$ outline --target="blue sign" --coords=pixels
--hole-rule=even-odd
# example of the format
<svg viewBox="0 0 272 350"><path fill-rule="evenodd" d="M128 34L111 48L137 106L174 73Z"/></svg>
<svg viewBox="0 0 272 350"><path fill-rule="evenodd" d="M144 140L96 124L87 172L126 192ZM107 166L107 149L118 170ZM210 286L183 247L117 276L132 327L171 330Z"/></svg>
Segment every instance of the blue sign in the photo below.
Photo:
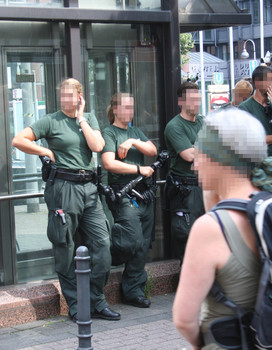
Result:
<svg viewBox="0 0 272 350"><path fill-rule="evenodd" d="M213 73L213 83L216 84L222 84L224 83L224 79L223 72L215 72L217 73Z"/></svg>
<svg viewBox="0 0 272 350"><path fill-rule="evenodd" d="M249 63L250 77L251 77L254 70L258 65L258 64L257 60L250 60Z"/></svg>

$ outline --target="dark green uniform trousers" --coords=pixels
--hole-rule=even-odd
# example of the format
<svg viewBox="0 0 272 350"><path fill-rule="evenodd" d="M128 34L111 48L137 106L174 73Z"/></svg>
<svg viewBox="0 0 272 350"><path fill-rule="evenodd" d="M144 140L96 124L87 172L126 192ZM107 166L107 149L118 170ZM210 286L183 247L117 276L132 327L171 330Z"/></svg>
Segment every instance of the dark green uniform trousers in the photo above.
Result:
<svg viewBox="0 0 272 350"><path fill-rule="evenodd" d="M80 244L85 246L89 249L90 257L90 291L91 311L100 311L108 306L104 294L103 290L109 276L111 262L110 249L109 230L105 215L97 192L97 188L92 182L84 183L78 183L59 179L55 179L53 185L47 184L45 192L45 200L49 211L48 216L48 223L47 234L49 239L53 244L56 271L58 275L62 291L69 308L70 314L73 315L77 312L77 292L74 257L75 253L75 241L76 233L79 233ZM62 209L64 213L65 223L60 215L56 215L57 209Z"/></svg>
<svg viewBox="0 0 272 350"><path fill-rule="evenodd" d="M189 185L182 191L177 190L172 184L166 183L165 191L167 198L167 208L170 213L171 219L171 252L173 258L178 258L182 264L183 261L186 245L191 228L196 219L205 213L203 201L202 188L198 186L194 185Z"/></svg>
<svg viewBox="0 0 272 350"><path fill-rule="evenodd" d="M122 287L123 295L126 300L130 300L136 297L145 297L144 289L147 278L147 274L144 268L145 267L146 259L151 242L154 222L154 202L146 204L141 201L137 208L127 197L123 197L115 206L112 212L114 219L114 224L112 228L112 250L113 260L118 259L122 262L125 262L125 266L122 277Z"/></svg>

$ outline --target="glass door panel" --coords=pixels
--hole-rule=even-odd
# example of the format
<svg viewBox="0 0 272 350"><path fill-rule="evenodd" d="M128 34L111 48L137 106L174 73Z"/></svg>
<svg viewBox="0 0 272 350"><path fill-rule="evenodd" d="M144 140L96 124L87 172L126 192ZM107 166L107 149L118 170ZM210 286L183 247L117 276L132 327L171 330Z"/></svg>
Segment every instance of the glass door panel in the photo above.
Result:
<svg viewBox="0 0 272 350"><path fill-rule="evenodd" d="M142 26L140 25L138 29L134 27L129 28L118 25L100 26L92 25L89 35L94 38L92 49L88 49L88 71L87 73L89 85L88 87L89 95L87 100L90 101L89 110L95 114L102 130L109 125L106 113L112 95L117 92L127 92L133 94L135 101L135 112L132 124L137 126L154 142L158 149L160 148L159 133L159 114L161 103L159 96L162 72L160 70L160 54L158 49L152 41L151 36L148 45L141 45L137 39L137 35L141 38L140 34ZM149 260L161 259L164 257L163 244L164 246L161 216L160 193L160 186L157 191L156 222L156 240L150 253ZM105 212L111 223L114 222L106 205L104 205ZM102 38L107 38L109 45L101 47ZM156 160L148 158L144 161L147 165ZM107 173L104 172L103 182L106 183ZM88 39L88 28L86 28L87 37ZM121 31L124 29L125 33Z"/></svg>
<svg viewBox="0 0 272 350"><path fill-rule="evenodd" d="M37 53L28 51L24 52L12 51L6 51L6 67L10 126L11 138L19 132L44 116L48 112L56 109L55 92L54 85L54 61L53 52L40 50ZM48 278L54 276L54 265L52 255L52 246L47 237L46 231L47 225L47 209L45 204L43 198L15 199L14 201L16 244L18 282L24 282L31 279L44 278ZM44 183L41 177L41 163L38 156L26 154L12 147L11 151L12 169L12 194L31 194L43 192ZM45 140L39 140L39 144L45 144Z"/></svg>
<svg viewBox="0 0 272 350"><path fill-rule="evenodd" d="M96 116L99 122L102 131L109 123L106 114L107 107L113 94L117 92L126 92L131 93L130 68L130 54L126 52L116 53L114 51L100 50L98 51L91 51L89 54L89 59L88 63L89 69L89 80L90 102L90 109Z"/></svg>

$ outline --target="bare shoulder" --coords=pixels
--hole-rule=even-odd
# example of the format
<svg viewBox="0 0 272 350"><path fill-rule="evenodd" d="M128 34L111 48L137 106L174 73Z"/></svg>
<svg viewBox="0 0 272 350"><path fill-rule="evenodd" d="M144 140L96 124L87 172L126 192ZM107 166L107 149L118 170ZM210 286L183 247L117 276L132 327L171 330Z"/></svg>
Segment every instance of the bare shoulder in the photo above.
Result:
<svg viewBox="0 0 272 350"><path fill-rule="evenodd" d="M191 230L190 235L198 237L198 236L203 237L201 236L205 235L205 237L211 236L211 237L215 235L220 229L220 227L218 223L212 216L208 214L204 214L204 215L198 218L193 225Z"/></svg>
<svg viewBox="0 0 272 350"><path fill-rule="evenodd" d="M188 250L188 256L192 255L195 257L197 255L200 260L203 268L203 266L207 267L211 266L217 269L222 267L227 261L231 252L226 242L221 230L220 226L216 220L209 214L205 214L196 220L190 232L187 246ZM197 250L198 254L194 254Z"/></svg>

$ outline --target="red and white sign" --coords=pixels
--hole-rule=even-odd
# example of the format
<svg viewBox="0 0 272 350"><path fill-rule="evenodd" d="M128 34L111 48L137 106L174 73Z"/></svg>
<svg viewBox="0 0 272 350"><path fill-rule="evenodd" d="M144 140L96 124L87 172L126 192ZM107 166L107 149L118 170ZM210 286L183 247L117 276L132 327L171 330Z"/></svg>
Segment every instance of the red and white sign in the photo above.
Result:
<svg viewBox="0 0 272 350"><path fill-rule="evenodd" d="M229 103L229 95L228 93L224 93L220 94L216 93L218 94L211 94L211 100L210 105L211 111L213 111L219 108L224 104Z"/></svg>

